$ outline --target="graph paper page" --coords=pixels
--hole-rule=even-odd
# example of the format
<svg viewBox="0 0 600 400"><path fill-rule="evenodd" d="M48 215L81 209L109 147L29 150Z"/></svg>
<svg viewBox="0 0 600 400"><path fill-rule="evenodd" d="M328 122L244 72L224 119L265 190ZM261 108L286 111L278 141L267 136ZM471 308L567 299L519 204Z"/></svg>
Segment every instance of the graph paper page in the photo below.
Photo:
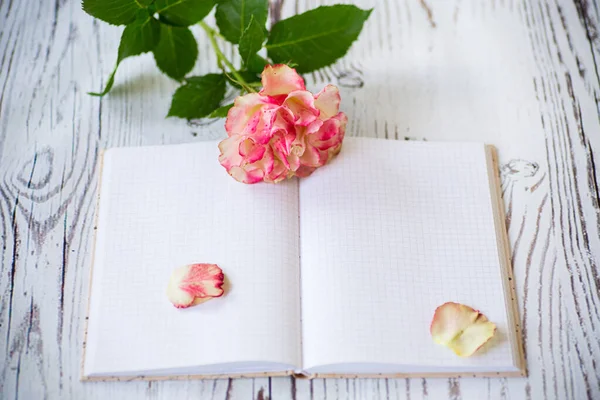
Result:
<svg viewBox="0 0 600 400"><path fill-rule="evenodd" d="M346 139L341 153L331 164L322 168L300 183L301 274L304 358L304 368L343 363L379 363L424 366L411 372L433 370L472 369L478 367L512 367L513 359L507 337L508 323L493 218L484 144L433 143L365 139ZM498 326L496 343L483 354L468 358L459 358L449 350L434 344L428 331L435 308L448 301L463 303L480 310Z"/></svg>
<svg viewBox="0 0 600 400"><path fill-rule="evenodd" d="M217 363L265 361L298 365L300 361L300 339L298 241L298 186L295 180L276 185L246 185L234 181L217 162L218 149L215 142L196 144L139 148L112 149L105 154L99 207L98 230L93 271L87 345L84 373L88 375L125 374L136 371L169 370L182 371L193 366ZM175 309L164 294L173 268L196 262L218 264L226 275L226 291L224 296L187 309Z"/></svg>

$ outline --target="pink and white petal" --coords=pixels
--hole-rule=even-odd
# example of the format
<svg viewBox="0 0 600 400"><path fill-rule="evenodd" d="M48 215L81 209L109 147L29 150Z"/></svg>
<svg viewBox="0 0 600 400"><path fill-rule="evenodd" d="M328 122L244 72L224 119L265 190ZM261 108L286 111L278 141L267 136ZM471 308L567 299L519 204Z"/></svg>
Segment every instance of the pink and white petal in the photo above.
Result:
<svg viewBox="0 0 600 400"><path fill-rule="evenodd" d="M320 92L315 96L315 105L321 112L319 117L323 120L330 118L334 116L338 113L341 100L339 90L336 86L329 84Z"/></svg>
<svg viewBox="0 0 600 400"><path fill-rule="evenodd" d="M229 110L225 125L227 131L229 136L237 134L241 134L257 125L261 117L258 113L263 107L272 108L278 107L278 105L273 102L273 100L266 96L262 96L257 93L252 93L237 97L232 108Z"/></svg>
<svg viewBox="0 0 600 400"><path fill-rule="evenodd" d="M243 162L246 163L251 164L262 159L266 150L266 146L255 143L252 139L248 138L240 142L239 147L239 153L242 158L243 156Z"/></svg>
<svg viewBox="0 0 600 400"><path fill-rule="evenodd" d="M274 134L279 128L275 123L278 122L278 113L279 107L273 108L264 107L260 112L255 125L249 124L245 134L252 135L253 138L257 143L265 145L270 141Z"/></svg>
<svg viewBox="0 0 600 400"><path fill-rule="evenodd" d="M334 118L331 118L323 122L321 129L311 136L311 140L315 142L326 142L333 138L340 137L341 125L340 121Z"/></svg>
<svg viewBox="0 0 600 400"><path fill-rule="evenodd" d="M319 131L323 125L323 120L319 119L315 119L315 120L305 127L297 127L297 129L300 128L304 128L304 129L303 133L306 135L310 135L315 133Z"/></svg>
<svg viewBox="0 0 600 400"><path fill-rule="evenodd" d="M281 107L276 111L276 115L271 128L272 138L280 136L284 136L287 144L291 143L295 139L296 135L295 128L293 122L294 118L292 112L283 107Z"/></svg>
<svg viewBox="0 0 600 400"><path fill-rule="evenodd" d="M295 125L306 126L310 124L318 118L320 113L319 109L316 108L314 102L314 98L310 92L302 90L303 91L296 91L289 93L282 105L282 107L288 109L293 115L293 121Z"/></svg>
<svg viewBox="0 0 600 400"><path fill-rule="evenodd" d="M331 118L338 120L340 122L340 126L343 128L344 132L348 121L348 119L345 113L343 112L339 112L338 114Z"/></svg>
<svg viewBox="0 0 600 400"><path fill-rule="evenodd" d="M258 168L244 168L236 166L228 170L229 175L239 182L247 184L252 184L257 183L262 181L264 176L264 172Z"/></svg>
<svg viewBox="0 0 600 400"><path fill-rule="evenodd" d="M341 150L343 142L341 140L336 146L332 147L328 150L329 157L328 161L329 161L338 154Z"/></svg>
<svg viewBox="0 0 600 400"><path fill-rule="evenodd" d="M281 162L282 162L284 166L289 170L290 166L288 159L290 155L291 145L291 141L286 140L286 136L285 132L281 132L276 138L271 141L271 144L275 158Z"/></svg>
<svg viewBox="0 0 600 400"><path fill-rule="evenodd" d="M290 154L287 158L287 166L291 173L293 173L298 170L301 164L300 163L300 159L296 154L292 153L290 153Z"/></svg>
<svg viewBox="0 0 600 400"><path fill-rule="evenodd" d="M306 128L297 126L295 128L295 134L294 139L290 145L291 151L300 156L302 155L305 149L308 135L306 133Z"/></svg>
<svg viewBox="0 0 600 400"><path fill-rule="evenodd" d="M306 150L306 136L303 134L304 128L298 129L297 127L296 134L294 140L290 145L290 151L287 158L289 163L289 167L292 172L297 170L301 165L301 158Z"/></svg>
<svg viewBox="0 0 600 400"><path fill-rule="evenodd" d="M274 168L272 170L264 179L265 182L276 183L281 181L288 177L289 169L282 161L283 160L276 159L274 164Z"/></svg>
<svg viewBox="0 0 600 400"><path fill-rule="evenodd" d="M339 112L339 114L323 122L323 124L319 130L319 131L314 134L308 136L314 145L321 150L325 150L338 148L341 144L344 138L345 134L346 121L347 121L345 114Z"/></svg>
<svg viewBox="0 0 600 400"><path fill-rule="evenodd" d="M489 340L494 336L496 329L496 325L488 320L484 315L479 314L479 316L473 324L469 326L447 346L457 355L463 357L468 357L475 353L480 348Z"/></svg>
<svg viewBox="0 0 600 400"><path fill-rule="evenodd" d="M447 302L436 309L431 323L430 330L433 340L437 343L443 345L447 345L476 320L480 312L468 306L462 304L451 302Z"/></svg>
<svg viewBox="0 0 600 400"><path fill-rule="evenodd" d="M281 107L279 108L278 113L278 118L275 123L279 125L279 126L283 126L290 127L289 129L293 129L293 128L295 124L295 117L291 110L286 107ZM287 97L286 95L281 102L283 105L283 103Z"/></svg>
<svg viewBox="0 0 600 400"><path fill-rule="evenodd" d="M206 298L219 297L223 295L224 291L222 287L224 282L224 276L222 270L215 264L193 264L180 267L175 269L170 278L167 290L167 296L176 308L185 308L190 306L196 298Z"/></svg>
<svg viewBox="0 0 600 400"><path fill-rule="evenodd" d="M319 167L325 165L328 159L327 153L320 150L314 146L308 144L305 149L304 153L300 158L300 163L302 166L313 167Z"/></svg>
<svg viewBox="0 0 600 400"><path fill-rule="evenodd" d="M240 142L244 138L241 136L231 136L221 141L218 145L220 152L219 161L224 168L228 171L235 166L240 166L243 161L243 157L239 153L239 146Z"/></svg>
<svg viewBox="0 0 600 400"><path fill-rule="evenodd" d="M260 92L261 95L274 96L286 95L291 92L297 90L305 90L305 84L303 79L296 71L296 70L284 64L279 64L275 65L267 65L262 72L262 79L261 79L263 88Z"/></svg>
<svg viewBox="0 0 600 400"><path fill-rule="evenodd" d="M193 302L196 297L186 291L180 289L179 285L182 280L187 273L187 266L175 269L172 273L168 283L167 292L167 297L174 306L178 308L184 308L189 307Z"/></svg>
<svg viewBox="0 0 600 400"><path fill-rule="evenodd" d="M347 125L348 119L345 113L341 112L334 117L332 118L337 119L340 121L340 131L339 135L340 145L343 140L344 139Z"/></svg>
<svg viewBox="0 0 600 400"><path fill-rule="evenodd" d="M316 167L310 167L302 165L301 165L297 170L295 173L297 177L304 178L310 176L316 169Z"/></svg>
<svg viewBox="0 0 600 400"><path fill-rule="evenodd" d="M336 154L340 151L345 134L347 121L347 117L344 113L340 112L334 117L330 120L337 120L339 124L339 127L337 132L329 141L328 145L332 147L329 148L330 153L332 152Z"/></svg>
<svg viewBox="0 0 600 400"><path fill-rule="evenodd" d="M265 175L270 174L274 167L275 161L275 157L272 149L271 146L266 146L266 150L264 155L263 158L259 161L253 164L254 165L258 167L262 170L264 171Z"/></svg>
<svg viewBox="0 0 600 400"><path fill-rule="evenodd" d="M221 269L218 265L214 264L199 263L186 266L187 273L183 278L180 284L180 288L185 291L196 297L204 298L205 297L219 297L225 292L222 288L224 281L224 275Z"/></svg>
<svg viewBox="0 0 600 400"><path fill-rule="evenodd" d="M434 341L439 344L446 346L462 357L467 357L471 355L476 351L493 336L497 327L478 311L468 306L461 304L449 302L444 304L436 309L431 325L430 330Z"/></svg>
<svg viewBox="0 0 600 400"><path fill-rule="evenodd" d="M339 134L335 136L326 141L320 142L315 143L315 147L321 151L330 152L337 152L341 146L342 142L342 136Z"/></svg>

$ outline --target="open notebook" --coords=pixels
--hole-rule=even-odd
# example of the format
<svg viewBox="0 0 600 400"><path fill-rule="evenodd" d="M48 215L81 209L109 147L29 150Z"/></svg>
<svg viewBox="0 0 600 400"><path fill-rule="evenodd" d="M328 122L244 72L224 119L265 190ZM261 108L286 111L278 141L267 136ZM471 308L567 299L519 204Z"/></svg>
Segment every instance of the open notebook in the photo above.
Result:
<svg viewBox="0 0 600 400"><path fill-rule="evenodd" d="M295 179L278 184L243 185L230 178L218 163L216 142L166 146L110 149L104 153L83 368L83 379L169 379L185 377L304 375L310 377L400 376L514 376L524 374L524 362L496 167L492 149L482 144L410 142L347 138L339 156L305 180ZM435 308L448 301L463 303L480 310L499 327L493 340L472 357L462 358L434 343L428 331ZM189 309L175 309L164 294L173 268L196 262L219 264L226 276L226 295Z"/></svg>

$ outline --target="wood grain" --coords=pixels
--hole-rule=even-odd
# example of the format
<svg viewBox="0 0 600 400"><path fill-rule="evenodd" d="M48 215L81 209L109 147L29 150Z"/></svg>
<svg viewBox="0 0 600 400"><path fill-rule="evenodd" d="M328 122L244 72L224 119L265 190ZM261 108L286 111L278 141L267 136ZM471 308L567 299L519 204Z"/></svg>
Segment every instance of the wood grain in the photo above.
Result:
<svg viewBox="0 0 600 400"><path fill-rule="evenodd" d="M343 61L307 76L308 85L314 90L329 82L340 85L344 109L350 119L348 134L403 139L486 141L499 149L505 206L529 373L529 378L501 379L318 379L310 381L285 378L171 382L83 383L78 380L87 297L99 150L111 146L191 142L222 137L224 132L221 120L184 121L164 118L176 84L157 72L150 54L124 61L117 75L114 91L103 100L85 94L101 88L114 64L121 29L94 21L81 11L79 0L2 0L0 10L0 397L29 399L184 398L240 399L333 398L463 399L480 398L571 399L600 398L600 194L599 189L600 155L600 5L588 0L496 0L483 2L474 0L361 0L352 3L375 9L360 38ZM272 21L333 1L312 0L272 0ZM215 61L206 38L196 29L201 60L194 73L214 70Z"/></svg>

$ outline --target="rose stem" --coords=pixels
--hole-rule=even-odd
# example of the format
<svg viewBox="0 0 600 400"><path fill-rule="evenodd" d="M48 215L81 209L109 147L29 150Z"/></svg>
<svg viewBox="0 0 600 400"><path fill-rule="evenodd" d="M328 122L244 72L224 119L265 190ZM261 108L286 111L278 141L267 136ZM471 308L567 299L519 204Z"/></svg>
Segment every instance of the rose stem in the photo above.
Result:
<svg viewBox="0 0 600 400"><path fill-rule="evenodd" d="M237 71L233 64L228 60L219 47L215 37L220 34L201 20L199 25L204 29L208 36L212 46L215 52L217 57L218 63L221 68L226 74L225 69L222 65L223 62L230 70L231 74L235 77L238 82L246 91L251 92L256 92L244 79Z"/></svg>

